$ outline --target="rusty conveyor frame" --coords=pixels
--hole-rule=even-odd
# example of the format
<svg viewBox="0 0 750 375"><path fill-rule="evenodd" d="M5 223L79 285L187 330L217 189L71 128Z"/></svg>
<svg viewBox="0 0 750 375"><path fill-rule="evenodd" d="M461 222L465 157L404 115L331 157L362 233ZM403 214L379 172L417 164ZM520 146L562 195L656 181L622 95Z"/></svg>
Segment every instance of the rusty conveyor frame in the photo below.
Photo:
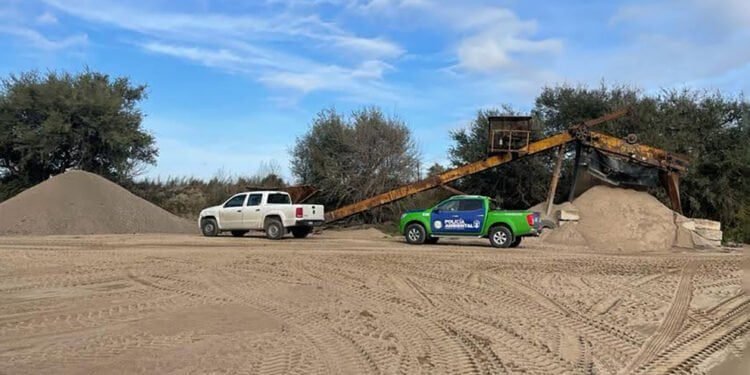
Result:
<svg viewBox="0 0 750 375"><path fill-rule="evenodd" d="M492 168L502 164L564 145L570 142L577 141L589 146L622 156L626 156L639 163L658 167L668 172L669 180L676 189L678 184L678 173L683 172L687 165L687 160L683 157L672 154L660 149L649 146L637 144L630 144L623 140L601 133L590 131L590 127L625 116L630 111L626 108L608 114L570 127L567 131L559 133L531 143L517 153L508 153L491 156L482 160L452 169L424 180L402 186L392 190L334 210L326 214L326 222L332 222L407 197L411 195L444 185L454 180ZM677 204L673 199L673 208L680 212L679 197L679 190L672 190L668 189L671 197L676 197Z"/></svg>

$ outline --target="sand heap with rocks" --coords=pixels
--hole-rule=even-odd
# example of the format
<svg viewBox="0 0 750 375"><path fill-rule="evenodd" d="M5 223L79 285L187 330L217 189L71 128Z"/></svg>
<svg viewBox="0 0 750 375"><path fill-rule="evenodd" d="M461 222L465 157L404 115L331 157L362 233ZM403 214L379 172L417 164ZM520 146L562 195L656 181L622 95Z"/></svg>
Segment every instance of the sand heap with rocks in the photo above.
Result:
<svg viewBox="0 0 750 375"><path fill-rule="evenodd" d="M135 195L118 185L98 175L82 171L68 171L35 186L0 204L0 235L51 235L74 234L161 233L193 233L197 231L196 224L178 217Z"/></svg>
<svg viewBox="0 0 750 375"><path fill-rule="evenodd" d="M545 242L573 245L586 245L598 251L623 252L665 251L673 247L677 228L674 212L648 193L633 190L603 186L594 186L572 202L579 217L577 222L571 222L561 226L545 238Z"/></svg>

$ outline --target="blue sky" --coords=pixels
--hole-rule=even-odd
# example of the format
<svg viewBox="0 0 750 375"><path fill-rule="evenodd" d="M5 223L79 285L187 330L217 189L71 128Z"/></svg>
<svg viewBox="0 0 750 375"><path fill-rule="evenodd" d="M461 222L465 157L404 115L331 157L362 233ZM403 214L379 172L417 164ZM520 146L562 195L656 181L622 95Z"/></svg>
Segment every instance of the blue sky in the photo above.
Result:
<svg viewBox="0 0 750 375"><path fill-rule="evenodd" d="M313 0L192 0L176 1L0 0L0 75L33 69L80 71L84 66L149 85L149 97L142 107L147 116L143 125L156 136L160 154L157 166L148 169L146 176L190 175L208 178L220 170L230 174L254 174L263 162L277 162L289 178L288 151L296 138L305 132L316 112L332 107L345 113L365 105L375 105L405 121L414 131L424 163L446 162L450 130L465 126L477 110L507 103L521 111L529 110L541 87L559 83L596 85L601 82L630 84L655 92L662 88L685 87L708 88L736 94L750 89L750 0L567 1Z"/></svg>

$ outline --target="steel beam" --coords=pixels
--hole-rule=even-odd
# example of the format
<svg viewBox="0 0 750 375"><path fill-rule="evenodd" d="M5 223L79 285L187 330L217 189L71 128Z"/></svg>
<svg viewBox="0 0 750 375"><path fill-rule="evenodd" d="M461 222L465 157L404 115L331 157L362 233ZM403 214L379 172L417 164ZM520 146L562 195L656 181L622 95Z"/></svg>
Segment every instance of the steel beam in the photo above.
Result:
<svg viewBox="0 0 750 375"><path fill-rule="evenodd" d="M689 163L688 158L682 155L667 152L667 151L646 145L638 144L631 144L622 139L602 133L591 131L589 140L583 142L587 145L601 150L629 158L632 161L652 166L658 167L664 170L681 172L686 170Z"/></svg>
<svg viewBox="0 0 750 375"><path fill-rule="evenodd" d="M560 145L562 146L558 146L558 152L555 165L550 183L546 205L545 216L549 216L551 213L554 200L560 176L561 169L565 151L565 145Z"/></svg>
<svg viewBox="0 0 750 375"><path fill-rule="evenodd" d="M681 214L683 213L681 202L680 192L679 187L679 174L674 172L665 172L664 176L667 193L668 193L673 210Z"/></svg>

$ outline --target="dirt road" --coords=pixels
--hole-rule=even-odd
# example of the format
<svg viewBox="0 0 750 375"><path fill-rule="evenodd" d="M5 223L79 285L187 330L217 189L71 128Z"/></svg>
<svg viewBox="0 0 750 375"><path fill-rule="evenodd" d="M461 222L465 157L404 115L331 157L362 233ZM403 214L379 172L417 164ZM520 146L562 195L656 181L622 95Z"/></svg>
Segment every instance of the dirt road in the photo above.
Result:
<svg viewBox="0 0 750 375"><path fill-rule="evenodd" d="M750 298L742 291L741 258L736 254L600 255L574 248L555 248L529 241L516 250L493 250L482 242L413 247L367 232L329 233L304 240L269 241L261 238L203 238L195 236L166 236L0 237L0 374L133 373L244 373L248 374L411 373L677 373L704 372L727 352L740 350L738 342L750 332Z"/></svg>

